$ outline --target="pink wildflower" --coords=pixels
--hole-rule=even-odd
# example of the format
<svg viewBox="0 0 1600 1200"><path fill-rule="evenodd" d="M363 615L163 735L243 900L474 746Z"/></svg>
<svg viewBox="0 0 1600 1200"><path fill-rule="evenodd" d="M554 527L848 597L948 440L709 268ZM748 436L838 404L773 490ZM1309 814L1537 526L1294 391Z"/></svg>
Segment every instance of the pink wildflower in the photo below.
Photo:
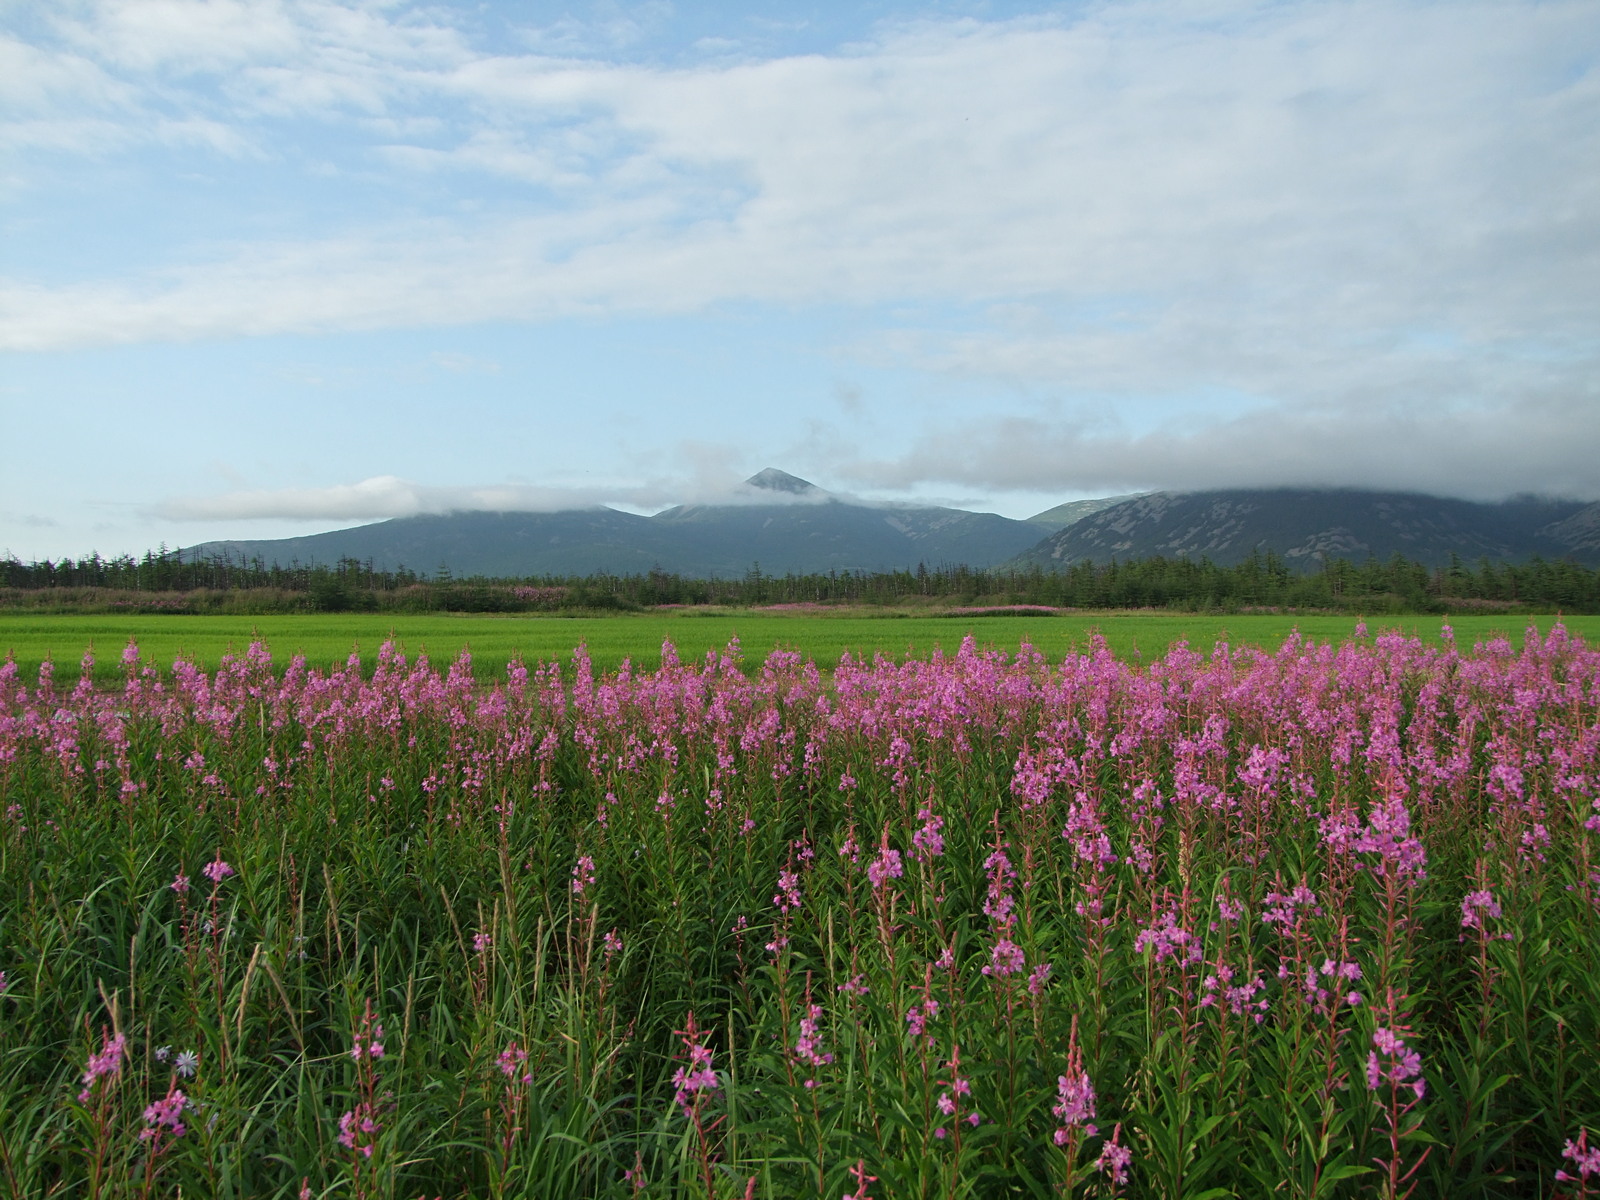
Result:
<svg viewBox="0 0 1600 1200"><path fill-rule="evenodd" d="M180 1119L188 1103L185 1093L175 1087L170 1088L167 1096L146 1107L143 1116L148 1126L139 1133L139 1141L155 1141L159 1148L164 1137L177 1138L185 1134L185 1126Z"/></svg>
<svg viewBox="0 0 1600 1200"><path fill-rule="evenodd" d="M1470 892L1463 900L1461 906L1461 927L1488 934L1483 922L1485 917L1497 920L1502 917L1501 907L1488 889ZM1489 935L1489 940L1510 939L1510 933Z"/></svg>
<svg viewBox="0 0 1600 1200"><path fill-rule="evenodd" d="M126 1037L119 1032L112 1036L102 1035L103 1044L101 1051L91 1056L80 1081L84 1086L78 1097L80 1102L87 1103L98 1080L119 1074L126 1049Z"/></svg>
<svg viewBox="0 0 1600 1200"><path fill-rule="evenodd" d="M498 1068L507 1081L516 1081L517 1074L527 1061L528 1050L521 1048L514 1039L508 1045L506 1049L499 1054L497 1061ZM523 1072L520 1082L524 1084L531 1083L531 1072Z"/></svg>
<svg viewBox="0 0 1600 1200"><path fill-rule="evenodd" d="M1389 1028L1379 1027L1373 1033L1372 1042L1375 1049L1369 1053L1367 1065L1367 1078L1369 1089L1377 1090L1385 1081L1399 1087L1410 1087L1416 1099L1421 1100L1425 1091L1425 1083L1421 1076L1421 1058L1419 1053L1407 1046L1404 1039Z"/></svg>
<svg viewBox="0 0 1600 1200"><path fill-rule="evenodd" d="M1581 1129L1577 1138L1566 1142L1563 1148L1563 1157L1571 1162L1579 1173L1575 1176L1564 1170L1556 1170L1555 1180L1566 1182L1581 1182L1586 1185L1591 1176L1600 1177L1600 1146L1592 1147L1588 1145L1588 1129Z"/></svg>
<svg viewBox="0 0 1600 1200"><path fill-rule="evenodd" d="M1120 1122L1114 1129L1112 1140L1105 1144L1095 1166L1099 1171L1110 1174L1113 1188L1117 1190L1127 1183L1132 1156L1132 1150L1120 1143Z"/></svg>
<svg viewBox="0 0 1600 1200"><path fill-rule="evenodd" d="M794 1058L803 1065L812 1068L830 1064L834 1061L834 1054L824 1051L819 1031L820 1019L824 1010L819 1005L809 1004L807 1010L807 1015L800 1020L800 1035L796 1040L793 1050ZM809 1078L804 1081L807 1088L814 1086L816 1080Z"/></svg>
<svg viewBox="0 0 1600 1200"><path fill-rule="evenodd" d="M339 1133L337 1139L341 1145L370 1159L375 1151L375 1136L380 1127L370 1104L362 1101L353 1109L342 1114L339 1119Z"/></svg>
<svg viewBox="0 0 1600 1200"><path fill-rule="evenodd" d="M581 896L584 892L595 880L595 863L591 856L585 855L579 857L572 871L571 892L576 896Z"/></svg>
<svg viewBox="0 0 1600 1200"><path fill-rule="evenodd" d="M202 873L215 885L219 885L225 879L236 873L233 867L219 856L202 868Z"/></svg>
<svg viewBox="0 0 1600 1200"><path fill-rule="evenodd" d="M904 873L902 858L899 851L888 847L886 839L879 855L868 867L867 873L871 885L876 889L881 889L890 878L901 878Z"/></svg>
<svg viewBox="0 0 1600 1200"><path fill-rule="evenodd" d="M1008 938L1002 937L995 942L991 955L991 962L982 968L982 974L1003 977L1021 972L1026 965L1025 952Z"/></svg>
<svg viewBox="0 0 1600 1200"><path fill-rule="evenodd" d="M719 1082L712 1066L713 1054L704 1041L705 1033L696 1027L692 1011L687 1018L686 1029L675 1031L682 1040L689 1062L675 1071L673 1081L676 1089L674 1099L686 1117L693 1118L706 1097L718 1089Z"/></svg>
<svg viewBox="0 0 1600 1200"><path fill-rule="evenodd" d="M374 1020L369 1008L362 1020L362 1027L353 1036L353 1042L349 1057L358 1062L364 1057L373 1060L380 1060L385 1057L384 1036L384 1028L381 1022Z"/></svg>
<svg viewBox="0 0 1600 1200"><path fill-rule="evenodd" d="M944 824L943 818L935 815L929 807L919 809L918 816L924 823L913 835L912 840L920 860L925 862L944 853L944 841L941 831Z"/></svg>
<svg viewBox="0 0 1600 1200"><path fill-rule="evenodd" d="M773 903L784 916L801 907L801 895L799 889L799 876L791 870L783 870L779 872L778 883L779 891L773 897Z"/></svg>

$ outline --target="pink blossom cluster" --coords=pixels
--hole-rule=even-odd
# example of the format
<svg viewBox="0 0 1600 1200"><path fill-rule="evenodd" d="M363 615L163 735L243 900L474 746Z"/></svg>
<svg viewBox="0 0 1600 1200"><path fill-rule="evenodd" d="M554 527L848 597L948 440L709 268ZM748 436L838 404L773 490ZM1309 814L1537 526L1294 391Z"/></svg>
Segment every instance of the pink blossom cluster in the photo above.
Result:
<svg viewBox="0 0 1600 1200"><path fill-rule="evenodd" d="M87 1103L94 1092L99 1081L119 1074L126 1051L126 1037L120 1031L112 1035L102 1034L102 1048L91 1056L79 1081L84 1085L78 1096L80 1102Z"/></svg>
<svg viewBox="0 0 1600 1200"><path fill-rule="evenodd" d="M380 1130L373 1104L362 1101L354 1108L341 1114L338 1121L339 1132L337 1138L339 1144L367 1159L372 1157L376 1147L376 1136Z"/></svg>
<svg viewBox="0 0 1600 1200"><path fill-rule="evenodd" d="M1591 1147L1588 1143L1588 1129L1582 1129L1577 1138L1566 1141L1563 1147L1563 1158L1571 1163L1577 1174L1572 1174L1563 1169L1557 1170L1554 1177L1559 1181L1586 1183L1593 1176L1600 1185L1600 1146Z"/></svg>
<svg viewBox="0 0 1600 1200"><path fill-rule="evenodd" d="M824 1010L820 1005L808 1004L804 1016L799 1020L800 1032L793 1045L793 1056L798 1063L812 1069L834 1063L834 1054L825 1050L819 1031ZM803 1084L808 1088L815 1086L815 1077L808 1077Z"/></svg>
<svg viewBox="0 0 1600 1200"><path fill-rule="evenodd" d="M184 1092L173 1086L165 1097L148 1105L142 1114L147 1126L139 1132L139 1141L154 1142L159 1148L166 1140L182 1137L187 1130L181 1119L190 1102Z"/></svg>
<svg viewBox="0 0 1600 1200"><path fill-rule="evenodd" d="M685 1029L677 1031L687 1056L687 1064L676 1069L672 1079L675 1089L674 1100L686 1117L694 1119L704 1101L721 1086L713 1068L713 1053L705 1043L703 1031L697 1029L691 1012Z"/></svg>
<svg viewBox="0 0 1600 1200"><path fill-rule="evenodd" d="M1366 1069L1368 1088L1375 1091L1385 1084L1410 1089L1417 1100L1421 1099L1425 1092L1420 1053L1408 1046L1404 1038L1390 1028L1379 1026L1372 1035L1373 1050L1369 1052Z"/></svg>

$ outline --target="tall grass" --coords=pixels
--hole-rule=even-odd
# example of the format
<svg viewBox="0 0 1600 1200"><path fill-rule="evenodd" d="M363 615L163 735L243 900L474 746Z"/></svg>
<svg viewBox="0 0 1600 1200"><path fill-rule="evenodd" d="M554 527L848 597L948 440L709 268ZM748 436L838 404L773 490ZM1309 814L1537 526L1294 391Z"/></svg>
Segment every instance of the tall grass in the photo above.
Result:
<svg viewBox="0 0 1600 1200"><path fill-rule="evenodd" d="M828 677L793 652L747 667L736 646L648 671L511 664L499 685L482 687L465 655L443 671L393 648L329 671L275 663L261 644L207 672L185 662L163 674L128 647L114 688L0 667L0 1176L14 1195L286 1197L803 1196L1555 1196L1600 1186L1600 810L1600 655L1560 628L1522 644L1430 645L1397 635L1197 654L1181 644L1146 666L1117 659L1101 642L1054 664L1032 649L839 662Z"/></svg>

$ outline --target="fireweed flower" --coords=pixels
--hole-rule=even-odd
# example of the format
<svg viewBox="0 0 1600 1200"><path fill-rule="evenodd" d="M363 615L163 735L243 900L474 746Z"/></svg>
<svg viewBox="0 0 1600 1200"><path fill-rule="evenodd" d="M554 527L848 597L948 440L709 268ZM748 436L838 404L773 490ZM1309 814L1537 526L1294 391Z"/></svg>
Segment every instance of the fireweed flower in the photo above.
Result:
<svg viewBox="0 0 1600 1200"><path fill-rule="evenodd" d="M1093 1136L1099 1131L1092 1121L1095 1114L1095 1094L1087 1072L1078 1071L1072 1075L1062 1075L1058 1077L1058 1100L1051 1110L1063 1124L1055 1131L1054 1140L1057 1145L1066 1145L1073 1127L1081 1127L1087 1135Z"/></svg>
<svg viewBox="0 0 1600 1200"><path fill-rule="evenodd" d="M675 1092L674 1099L686 1117L693 1119L703 1100L718 1089L719 1082L712 1066L713 1054L710 1048L704 1044L704 1031L697 1029L691 1012L685 1028L676 1032L681 1039L688 1056L687 1065L677 1068L673 1077Z"/></svg>
<svg viewBox="0 0 1600 1200"><path fill-rule="evenodd" d="M186 894L190 887L190 879L186 874L178 873L169 887L180 896Z"/></svg>
<svg viewBox="0 0 1600 1200"><path fill-rule="evenodd" d="M778 877L779 891L773 896L772 901L782 914L786 916L801 906L801 895L799 889L799 877L793 870L781 870Z"/></svg>
<svg viewBox="0 0 1600 1200"><path fill-rule="evenodd" d="M1016 875L1008 857L1002 849L997 849L986 858L985 865L989 879L986 900L982 910L1002 929L1009 929L1015 922L1014 901L1010 893L1010 886Z"/></svg>
<svg viewBox="0 0 1600 1200"><path fill-rule="evenodd" d="M868 867L867 871L870 884L876 889L882 889L889 879L904 877L904 868L902 858L899 851L889 847L886 831L879 855Z"/></svg>
<svg viewBox="0 0 1600 1200"><path fill-rule="evenodd" d="M1191 965L1201 962L1202 952L1199 940L1191 933L1177 924L1176 913L1169 911L1162 914L1156 923L1141 931L1135 938L1134 947L1136 953L1142 953L1147 949L1153 949L1156 963L1170 958L1174 959L1181 965Z"/></svg>
<svg viewBox="0 0 1600 1200"><path fill-rule="evenodd" d="M1287 935L1300 918L1300 911L1304 910L1319 916L1321 912L1316 894L1304 885L1296 885L1288 895L1270 891L1265 898L1266 908L1262 913L1261 922L1277 929L1280 934Z"/></svg>
<svg viewBox="0 0 1600 1200"><path fill-rule="evenodd" d="M215 885L219 885L225 879L236 873L233 867L219 857L202 868L202 873Z"/></svg>
<svg viewBox="0 0 1600 1200"><path fill-rule="evenodd" d="M1600 1179L1600 1146L1590 1147L1587 1140L1588 1134L1587 1129L1581 1129L1576 1140L1568 1140L1563 1146L1563 1157L1571 1162L1579 1174L1575 1176L1564 1170L1556 1170L1555 1179L1564 1182L1582 1182L1586 1184L1592 1175Z"/></svg>
<svg viewBox="0 0 1600 1200"><path fill-rule="evenodd" d="M944 824L943 818L935 815L929 807L922 807L918 813L918 818L924 823L913 835L912 840L920 861L927 862L944 853L944 841L941 831Z"/></svg>
<svg viewBox="0 0 1600 1200"><path fill-rule="evenodd" d="M338 1142L348 1149L370 1159L374 1153L377 1133L380 1129L372 1105L362 1101L352 1110L347 1111L340 1116Z"/></svg>
<svg viewBox="0 0 1600 1200"><path fill-rule="evenodd" d="M119 1074L126 1049L126 1037L120 1032L109 1038L102 1032L102 1050L92 1055L80 1080L84 1087L78 1096L80 1102L87 1103L95 1088L96 1083L101 1079Z"/></svg>
<svg viewBox="0 0 1600 1200"><path fill-rule="evenodd" d="M595 863L591 856L585 855L579 857L572 871L571 891L574 896L581 896L589 885L593 885L595 878Z"/></svg>
<svg viewBox="0 0 1600 1200"><path fill-rule="evenodd" d="M1062 1123L1054 1134L1054 1141L1060 1147L1074 1141L1074 1131L1080 1129L1088 1136L1094 1136L1099 1132L1094 1123L1096 1098L1089 1076L1084 1068L1082 1050L1078 1040L1078 1022L1075 1014L1071 1023L1066 1074L1058 1076L1058 1100L1051 1110Z"/></svg>
<svg viewBox="0 0 1600 1200"><path fill-rule="evenodd" d="M975 1107L962 1115L963 1100L969 1100L971 1092L970 1082L959 1075L960 1062L958 1045L953 1050L949 1063L950 1077L946 1082L947 1090L943 1091L936 1100L936 1106L941 1114L954 1120L961 1120L974 1127L980 1123L981 1117ZM934 1136L941 1140L948 1136L947 1128L940 1126L934 1130Z"/></svg>
<svg viewBox="0 0 1600 1200"><path fill-rule="evenodd" d="M1025 952L1007 937L1000 937L992 949L990 962L981 969L983 974L998 977L1005 977L1021 972L1026 964Z"/></svg>
<svg viewBox="0 0 1600 1200"><path fill-rule="evenodd" d="M1323 1015L1329 1015L1340 1003L1353 1007L1362 1003L1361 993L1353 988L1346 988L1345 984L1353 984L1363 977L1358 963L1325 959L1320 968L1308 966L1305 973L1304 992L1307 1001Z"/></svg>
<svg viewBox="0 0 1600 1200"><path fill-rule="evenodd" d="M1502 910L1490 891L1486 889L1472 892L1465 897L1461 905L1461 927L1466 930L1475 930L1486 935L1489 940L1510 940L1510 933L1488 934L1483 922L1485 917L1497 920L1502 917ZM1461 934L1461 940L1465 940L1466 934Z"/></svg>
<svg viewBox="0 0 1600 1200"><path fill-rule="evenodd" d="M520 1047L514 1039L498 1056L497 1065L501 1073L508 1081L517 1082L516 1077L527 1061L529 1051ZM532 1072L524 1072L520 1080L522 1084L532 1083Z"/></svg>
<svg viewBox="0 0 1600 1200"><path fill-rule="evenodd" d="M1214 973L1206 976L1201 982L1199 1003L1202 1008L1222 1006L1235 1015L1242 1015L1249 1011L1257 1024L1262 1023L1270 1006L1267 999L1255 1000L1256 995L1265 989L1266 981L1259 971L1247 982L1235 986L1236 971L1231 965L1219 964ZM1360 995L1353 994L1358 1001Z"/></svg>
<svg viewBox="0 0 1600 1200"><path fill-rule="evenodd" d="M1027 987L1030 994L1037 997L1042 994L1052 972L1052 963L1046 962L1036 967L1029 977Z"/></svg>
<svg viewBox="0 0 1600 1200"><path fill-rule="evenodd" d="M139 1134L139 1140L143 1142L154 1141L159 1148L165 1139L182 1137L186 1130L181 1118L188 1104L185 1093L173 1086L165 1097L146 1107L143 1114L146 1126Z"/></svg>
<svg viewBox="0 0 1600 1200"><path fill-rule="evenodd" d="M833 1063L835 1055L824 1050L819 1031L820 1019L824 1011L820 1005L810 1004L807 1009L807 1015L800 1019L800 1035L793 1046L793 1055L797 1062L812 1069ZM815 1078L807 1078L804 1082L805 1088L815 1087Z"/></svg>
<svg viewBox="0 0 1600 1200"><path fill-rule="evenodd" d="M1421 1055L1406 1045L1405 1040L1389 1028L1379 1027L1372 1035L1374 1050L1369 1052L1367 1064L1368 1089L1376 1091L1386 1082L1399 1087L1409 1087L1418 1101L1424 1096L1425 1083L1421 1075Z"/></svg>
<svg viewBox="0 0 1600 1200"><path fill-rule="evenodd" d="M353 1035L353 1042L349 1053L351 1058L358 1062L364 1057L373 1060L382 1060L385 1056L385 1049L383 1041L384 1029L382 1023L374 1020L369 1012L363 1019L362 1028Z"/></svg>
<svg viewBox="0 0 1600 1200"><path fill-rule="evenodd" d="M1112 1140L1105 1144L1096 1164L1098 1170L1111 1176L1112 1185L1114 1189L1120 1188L1127 1183L1132 1157L1131 1149L1120 1144L1120 1122L1114 1129Z"/></svg>
<svg viewBox="0 0 1600 1200"><path fill-rule="evenodd" d="M929 1046L933 1044L933 1036L927 1033L928 1025L937 1017L940 1007L939 1001L930 997L911 1006L906 1015L909 1034L914 1038L925 1037Z"/></svg>

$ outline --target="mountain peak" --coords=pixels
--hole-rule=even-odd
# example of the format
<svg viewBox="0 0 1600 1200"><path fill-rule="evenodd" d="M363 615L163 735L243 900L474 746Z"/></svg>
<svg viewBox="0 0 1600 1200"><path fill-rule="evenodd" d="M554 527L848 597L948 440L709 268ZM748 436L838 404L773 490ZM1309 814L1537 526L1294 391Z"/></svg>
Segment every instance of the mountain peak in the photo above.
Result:
<svg viewBox="0 0 1600 1200"><path fill-rule="evenodd" d="M776 468L768 467L758 472L745 481L747 486L765 490L801 495L807 495L818 491L817 487L810 482Z"/></svg>

